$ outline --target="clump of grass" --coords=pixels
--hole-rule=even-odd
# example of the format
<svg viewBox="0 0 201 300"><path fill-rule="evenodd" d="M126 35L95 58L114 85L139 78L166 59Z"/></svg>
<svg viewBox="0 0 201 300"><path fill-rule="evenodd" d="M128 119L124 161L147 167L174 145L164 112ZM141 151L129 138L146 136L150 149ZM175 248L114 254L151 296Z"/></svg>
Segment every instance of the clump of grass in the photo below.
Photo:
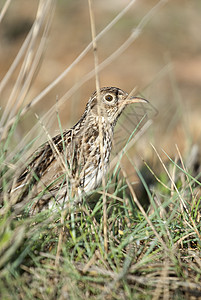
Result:
<svg viewBox="0 0 201 300"><path fill-rule="evenodd" d="M64 298L69 297L73 299L93 297L104 297L120 299L133 297L146 299L159 298L165 295L170 299L179 298L197 297L201 293L200 278L201 274L200 269L200 198L197 194L200 182L184 169L185 164L182 159L182 165L173 161L163 164L165 171L158 176L152 171L157 180L151 192L140 172L130 159L131 165L137 172L149 197L150 205L147 211L144 210L136 196L125 170L121 166L112 173L108 179L110 185L106 187L105 194L107 202L107 222L108 253L105 252L103 230L103 192L100 188L88 198L83 200L82 204L66 211L65 219L61 222L63 216L61 211L56 212L49 210L28 218L13 211L7 200L8 195L4 192L4 205L1 209L0 268L1 266L0 287L2 299L8 297L40 299L45 298ZM167 165L173 169L172 175L167 170ZM162 177L162 181L158 177Z"/></svg>

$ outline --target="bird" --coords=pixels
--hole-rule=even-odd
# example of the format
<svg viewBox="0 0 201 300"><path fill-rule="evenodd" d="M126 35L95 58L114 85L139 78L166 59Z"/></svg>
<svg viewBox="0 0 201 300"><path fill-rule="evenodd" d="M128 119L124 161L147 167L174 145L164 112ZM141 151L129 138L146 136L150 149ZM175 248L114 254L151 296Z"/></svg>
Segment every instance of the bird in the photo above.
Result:
<svg viewBox="0 0 201 300"><path fill-rule="evenodd" d="M79 202L83 194L88 194L99 186L107 172L113 143L114 133L114 129L119 117L127 106L134 103L149 103L145 98L129 96L129 94L121 89L116 87L104 87L93 93L87 102L85 110L78 122L70 129L64 131L50 139L36 150L30 157L17 178L14 182L10 192L15 198L15 204L23 203L24 198L28 200L32 214L54 206L63 209L70 200L75 198ZM34 198L34 202L29 200Z"/></svg>

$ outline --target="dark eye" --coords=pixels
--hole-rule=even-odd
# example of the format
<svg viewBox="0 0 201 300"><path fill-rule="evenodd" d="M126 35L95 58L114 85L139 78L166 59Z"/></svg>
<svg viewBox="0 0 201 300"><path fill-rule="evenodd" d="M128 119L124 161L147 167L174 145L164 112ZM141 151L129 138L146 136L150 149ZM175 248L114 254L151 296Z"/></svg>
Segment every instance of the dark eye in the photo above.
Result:
<svg viewBox="0 0 201 300"><path fill-rule="evenodd" d="M105 94L105 100L109 102L111 102L114 98L111 94L107 94L106 96Z"/></svg>

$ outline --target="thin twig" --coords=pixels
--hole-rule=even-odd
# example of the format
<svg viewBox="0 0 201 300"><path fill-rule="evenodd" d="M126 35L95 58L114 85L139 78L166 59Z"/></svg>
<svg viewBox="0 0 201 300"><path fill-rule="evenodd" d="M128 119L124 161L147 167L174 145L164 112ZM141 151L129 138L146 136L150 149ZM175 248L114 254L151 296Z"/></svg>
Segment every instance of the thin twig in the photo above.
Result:
<svg viewBox="0 0 201 300"><path fill-rule="evenodd" d="M98 61L97 47L96 36L95 23L91 0L88 0L89 6L90 19L91 27L92 39L93 47L94 59L95 71L96 87L98 104L97 109L99 120L98 124L99 126L99 144L101 159L102 170L103 174L102 179L102 184L104 193L103 194L103 222L104 242L104 246L105 254L107 254L108 250L107 226L107 203L105 191L105 187L104 164L104 151L103 146L104 148L103 133L103 125L101 115L101 108L103 107L102 102L100 96L100 82L99 78Z"/></svg>
<svg viewBox="0 0 201 300"><path fill-rule="evenodd" d="M4 5L0 13L0 24L2 21L3 17L4 17L7 10L11 2L11 0L7 0Z"/></svg>

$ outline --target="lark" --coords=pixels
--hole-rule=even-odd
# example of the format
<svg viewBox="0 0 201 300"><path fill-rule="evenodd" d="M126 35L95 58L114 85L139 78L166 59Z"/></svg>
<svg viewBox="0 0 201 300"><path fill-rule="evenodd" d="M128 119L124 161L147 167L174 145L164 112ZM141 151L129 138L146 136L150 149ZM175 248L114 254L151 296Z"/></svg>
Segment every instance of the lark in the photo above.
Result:
<svg viewBox="0 0 201 300"><path fill-rule="evenodd" d="M130 97L126 92L119 88L115 87L102 87L99 92L95 91L88 101L84 112L79 121L69 130L65 130L60 134L57 135L40 147L32 154L20 175L15 181L10 194L16 197L18 203L26 199L32 203L31 211L37 212L53 205L58 205L62 208L72 199L81 199L83 194L87 194L98 187L101 183L103 178L106 174L113 144L114 133L114 129L119 117L127 105L138 103L148 103L148 101L139 97Z"/></svg>

